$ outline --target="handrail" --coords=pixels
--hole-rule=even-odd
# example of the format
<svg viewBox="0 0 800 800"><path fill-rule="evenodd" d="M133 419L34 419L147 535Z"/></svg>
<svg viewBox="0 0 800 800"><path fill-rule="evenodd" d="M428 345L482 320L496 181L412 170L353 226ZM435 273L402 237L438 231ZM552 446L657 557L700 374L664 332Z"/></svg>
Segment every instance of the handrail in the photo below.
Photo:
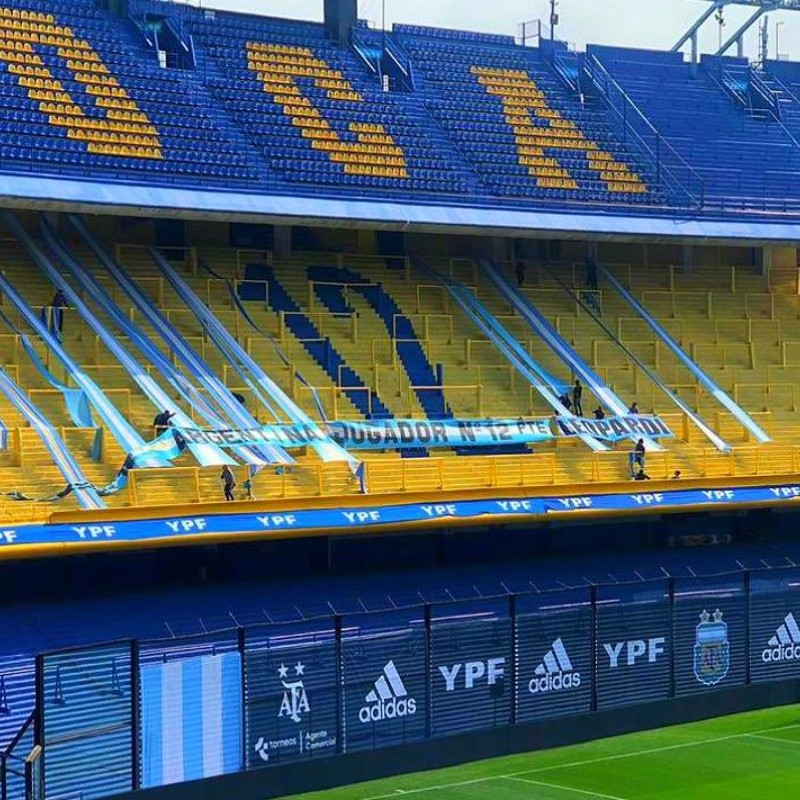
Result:
<svg viewBox="0 0 800 800"><path fill-rule="evenodd" d="M664 176L674 183L676 189L687 197L691 205L703 209L705 201L705 180L699 172L687 162L661 134L595 55L589 52L584 58L584 70L611 111L621 119L624 133L630 132L649 157L653 159L658 183ZM691 180L696 181L699 186L699 195L683 184L663 162L664 152L668 153L682 170L686 170ZM629 117L631 111L633 119L643 125L647 133L655 138L655 152L633 125L633 121ZM612 100L610 88L623 100L621 112Z"/></svg>

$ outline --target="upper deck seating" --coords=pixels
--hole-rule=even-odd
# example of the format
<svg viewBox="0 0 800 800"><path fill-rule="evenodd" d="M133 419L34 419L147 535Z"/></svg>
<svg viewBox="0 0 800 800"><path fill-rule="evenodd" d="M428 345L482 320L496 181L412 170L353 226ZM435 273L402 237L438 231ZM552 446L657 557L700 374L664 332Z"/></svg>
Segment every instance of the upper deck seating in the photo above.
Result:
<svg viewBox="0 0 800 800"><path fill-rule="evenodd" d="M381 88L374 76L370 78L353 53L325 39L321 25L221 14L210 17L197 13L188 18L196 39L217 68L209 79L209 89L261 150L270 164L289 181L401 191L463 193L467 187L447 155L426 134L427 116Z"/></svg>
<svg viewBox="0 0 800 800"><path fill-rule="evenodd" d="M512 40L488 41L476 34L464 39L435 29L395 26L395 32L425 76L429 110L466 155L491 191L498 195L597 202L653 202L656 197L648 188L648 181L629 150L619 142L605 114L594 105L566 90L542 59L539 51L515 46Z"/></svg>
<svg viewBox="0 0 800 800"><path fill-rule="evenodd" d="M255 175L184 77L177 77L146 58L124 27L86 0L74 0L62 6L40 0L5 0L0 3L0 154L4 167L91 173L102 179L117 178L188 180L216 179L230 183L252 180Z"/></svg>

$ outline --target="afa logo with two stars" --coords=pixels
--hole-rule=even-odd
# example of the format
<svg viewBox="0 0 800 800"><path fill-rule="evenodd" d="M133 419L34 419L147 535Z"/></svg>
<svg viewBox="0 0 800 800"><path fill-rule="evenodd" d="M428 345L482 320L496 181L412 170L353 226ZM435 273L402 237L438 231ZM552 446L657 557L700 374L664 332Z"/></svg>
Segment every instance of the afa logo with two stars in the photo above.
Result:
<svg viewBox="0 0 800 800"><path fill-rule="evenodd" d="M712 616L706 609L700 615L700 621L696 629L696 638L694 648L694 673L697 680L707 686L715 685L721 682L726 676L729 670L730 662L730 648L728 636L728 626L723 620L723 614L718 608Z"/></svg>
<svg viewBox="0 0 800 800"><path fill-rule="evenodd" d="M304 684L305 665L299 662L292 668L288 667L283 663L278 669L278 676L284 689L283 696L278 714L278 718L289 717L294 723L301 723L302 715L309 712L310 708L307 694ZM292 671L294 672L293 680L289 678Z"/></svg>

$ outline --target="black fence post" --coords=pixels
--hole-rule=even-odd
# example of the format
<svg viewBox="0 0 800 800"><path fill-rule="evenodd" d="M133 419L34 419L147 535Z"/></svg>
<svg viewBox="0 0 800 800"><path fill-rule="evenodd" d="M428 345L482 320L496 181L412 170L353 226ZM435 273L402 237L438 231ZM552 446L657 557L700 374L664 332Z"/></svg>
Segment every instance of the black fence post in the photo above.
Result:
<svg viewBox="0 0 800 800"><path fill-rule="evenodd" d="M745 616L744 614L746 651L745 658L745 684L750 686L751 680L751 606L752 576L750 570L745 570L743 574L744 599L745 603Z"/></svg>
<svg viewBox="0 0 800 800"><path fill-rule="evenodd" d="M518 692L517 688L518 674L518 663L517 659L518 649L517 608L517 598L516 594L509 594L508 598L510 623L511 627L511 654L509 674L510 678L510 725L517 725L518 701Z"/></svg>
<svg viewBox="0 0 800 800"><path fill-rule="evenodd" d="M248 750L247 725L247 694L246 690L247 684L246 655L246 629L242 626L237 626L237 648L240 658L240 699L241 729L240 733L242 760L240 767L240 772L246 771L247 767Z"/></svg>
<svg viewBox="0 0 800 800"><path fill-rule="evenodd" d="M430 603L425 603L424 608L425 652L425 689L426 705L425 738L430 739L432 735L432 682L431 675L432 669L431 640L432 618L431 607Z"/></svg>
<svg viewBox="0 0 800 800"><path fill-rule="evenodd" d="M130 687L131 699L130 703L131 711L131 748L132 790L136 791L140 789L140 744L141 738L140 723L141 719L140 698L140 650L138 640L130 640Z"/></svg>
<svg viewBox="0 0 800 800"><path fill-rule="evenodd" d="M336 753L341 755L344 751L344 723L343 690L344 673L342 651L343 625L342 616L338 614L334 615L335 637L336 686L336 704L337 708L336 727Z"/></svg>
<svg viewBox="0 0 800 800"><path fill-rule="evenodd" d="M590 674L591 688L591 711L596 711L598 707L598 696L597 683L598 667L597 663L598 659L598 622L597 613L598 587L593 584L590 588L590 624L591 646Z"/></svg>
<svg viewBox="0 0 800 800"><path fill-rule="evenodd" d="M674 576L671 576L668 581L669 609L670 655L670 664L669 679L670 683L669 696L673 699L676 695L676 657L675 652L676 648L675 635L675 606L676 580Z"/></svg>
<svg viewBox="0 0 800 800"><path fill-rule="evenodd" d="M34 745L41 745L41 789L42 797L46 797L46 762L44 720L45 710L45 664L43 654L37 654L35 664L35 700L34 723Z"/></svg>

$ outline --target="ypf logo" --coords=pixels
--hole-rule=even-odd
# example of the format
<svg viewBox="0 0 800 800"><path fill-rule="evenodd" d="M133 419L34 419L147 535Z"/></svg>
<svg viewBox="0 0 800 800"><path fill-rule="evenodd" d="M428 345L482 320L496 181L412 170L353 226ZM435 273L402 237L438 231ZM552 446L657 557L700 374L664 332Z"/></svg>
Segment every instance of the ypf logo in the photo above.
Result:
<svg viewBox="0 0 800 800"><path fill-rule="evenodd" d="M625 664L629 666L634 666L646 658L647 663L652 664L656 663L660 655L664 655L665 637L653 637L648 639L632 640L620 642L602 644L609 660L609 668L614 669Z"/></svg>
<svg viewBox="0 0 800 800"><path fill-rule="evenodd" d="M486 660L468 662L455 664L450 667L446 666L440 666L439 671L445 681L445 692L454 692L459 684L463 678L463 688L469 691L485 681L489 687L503 683L505 657L499 657Z"/></svg>

